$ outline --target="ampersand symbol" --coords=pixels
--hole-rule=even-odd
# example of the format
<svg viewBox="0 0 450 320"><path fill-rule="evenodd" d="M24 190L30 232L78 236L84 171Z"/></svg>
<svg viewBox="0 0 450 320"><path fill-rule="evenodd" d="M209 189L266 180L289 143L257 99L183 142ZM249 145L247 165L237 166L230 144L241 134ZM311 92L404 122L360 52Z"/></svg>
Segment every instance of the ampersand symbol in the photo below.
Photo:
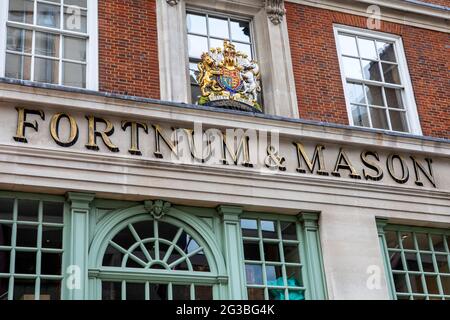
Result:
<svg viewBox="0 0 450 320"><path fill-rule="evenodd" d="M272 168L277 168L277 166L280 171L286 171L286 168L285 163L286 159L284 157L280 157L279 153L277 152L276 148L270 145L267 149L267 153L268 155L265 160L265 164L267 168L274 169Z"/></svg>

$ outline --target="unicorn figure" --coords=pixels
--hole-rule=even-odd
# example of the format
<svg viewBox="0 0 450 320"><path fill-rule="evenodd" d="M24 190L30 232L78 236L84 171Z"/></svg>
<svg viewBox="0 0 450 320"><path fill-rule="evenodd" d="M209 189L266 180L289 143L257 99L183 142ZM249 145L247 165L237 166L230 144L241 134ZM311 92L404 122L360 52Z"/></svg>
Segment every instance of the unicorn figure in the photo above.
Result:
<svg viewBox="0 0 450 320"><path fill-rule="evenodd" d="M257 101L257 96L261 89L259 82L259 77L260 77L258 64L254 60L248 61L242 65L243 69L241 76L244 83L242 94L246 94L251 97L253 101Z"/></svg>

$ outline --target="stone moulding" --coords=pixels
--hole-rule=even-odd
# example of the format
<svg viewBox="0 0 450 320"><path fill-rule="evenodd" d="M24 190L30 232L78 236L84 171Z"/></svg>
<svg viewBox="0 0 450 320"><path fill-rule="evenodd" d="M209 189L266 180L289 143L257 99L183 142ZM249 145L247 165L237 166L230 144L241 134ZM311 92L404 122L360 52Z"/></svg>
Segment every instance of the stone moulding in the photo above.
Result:
<svg viewBox="0 0 450 320"><path fill-rule="evenodd" d="M269 19L273 24L277 25L281 23L286 12L284 4L284 0L265 0L266 11Z"/></svg>

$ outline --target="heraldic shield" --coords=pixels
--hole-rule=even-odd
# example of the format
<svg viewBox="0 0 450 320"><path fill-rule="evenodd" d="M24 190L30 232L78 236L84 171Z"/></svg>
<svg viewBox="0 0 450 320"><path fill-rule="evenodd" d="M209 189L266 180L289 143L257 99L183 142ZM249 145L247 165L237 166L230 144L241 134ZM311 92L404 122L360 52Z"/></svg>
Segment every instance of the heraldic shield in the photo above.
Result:
<svg viewBox="0 0 450 320"><path fill-rule="evenodd" d="M257 102L259 93L261 91L259 67L256 61L249 58L246 54L236 51L234 44L225 39L223 48L213 48L208 52L203 53L201 62L198 65L199 72L197 78L201 91L201 95L197 104L230 109L234 109L253 112L262 112L262 106Z"/></svg>

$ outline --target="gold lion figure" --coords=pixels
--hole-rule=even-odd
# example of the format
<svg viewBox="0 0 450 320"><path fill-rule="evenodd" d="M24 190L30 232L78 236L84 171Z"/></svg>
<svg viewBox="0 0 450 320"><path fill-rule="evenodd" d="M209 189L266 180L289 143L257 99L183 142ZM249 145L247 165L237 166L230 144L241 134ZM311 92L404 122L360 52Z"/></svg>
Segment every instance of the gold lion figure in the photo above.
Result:
<svg viewBox="0 0 450 320"><path fill-rule="evenodd" d="M207 53L203 53L201 57L203 61L198 64L199 75L198 73L197 77L197 81L200 86L202 96L206 97L212 93L207 90L208 88L214 91L221 91L222 89L218 86L217 81L212 77L215 75L221 75L221 71L215 70L216 67L214 59Z"/></svg>

